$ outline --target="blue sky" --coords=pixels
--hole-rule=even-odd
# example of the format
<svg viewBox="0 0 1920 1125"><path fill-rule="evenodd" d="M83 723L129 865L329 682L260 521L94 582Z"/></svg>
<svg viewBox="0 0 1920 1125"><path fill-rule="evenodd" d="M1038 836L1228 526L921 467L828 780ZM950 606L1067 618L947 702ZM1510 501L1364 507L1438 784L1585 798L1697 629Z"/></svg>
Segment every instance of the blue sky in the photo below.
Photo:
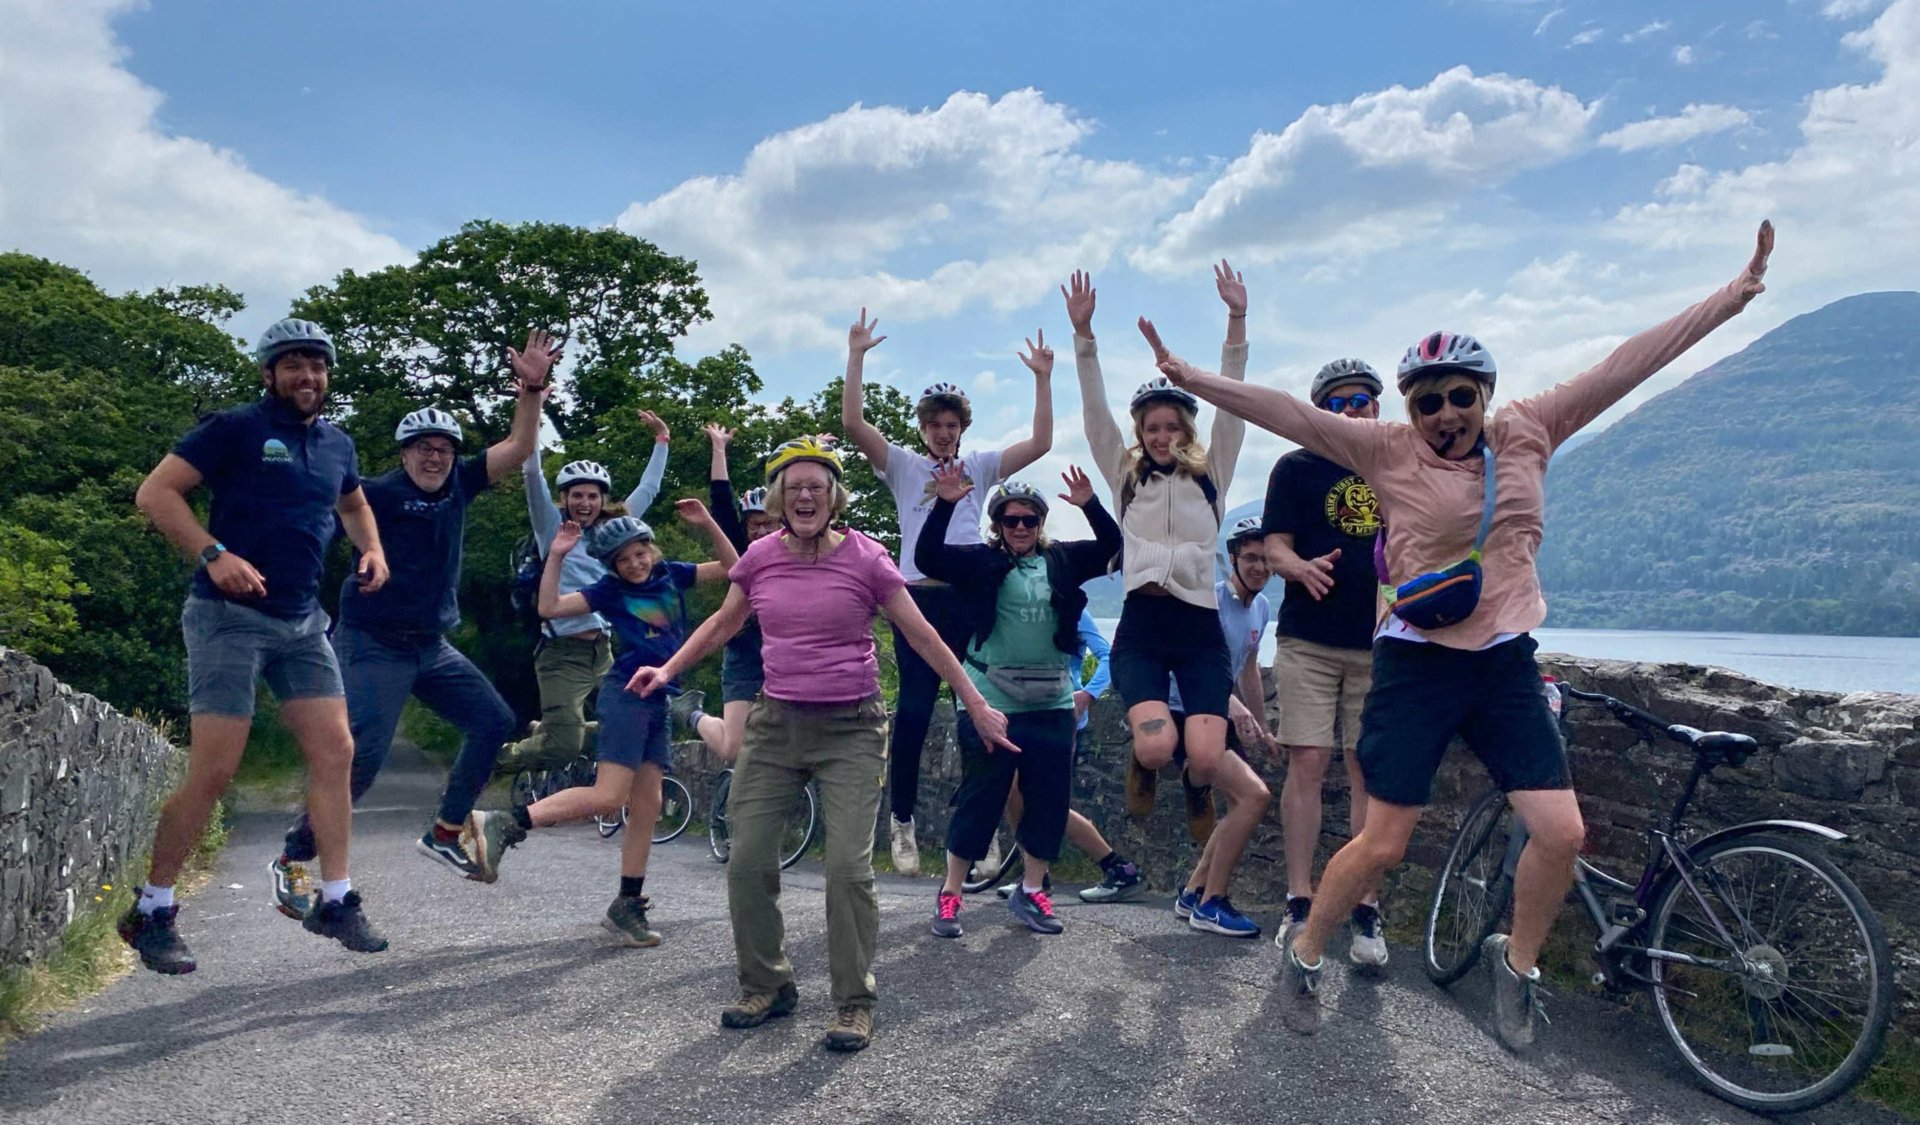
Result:
<svg viewBox="0 0 1920 1125"><path fill-rule="evenodd" d="M1350 353L1389 367L1409 340L1438 326L1476 332L1501 358L1503 396L1564 379L1734 275L1766 215L1782 229L1768 296L1647 388L1652 394L1790 316L1855 291L1916 286L1920 220L1920 0L1775 0L1665 4L1511 0L1335 5L552 4L462 3L126 3L119 0L0 0L0 242L78 265L111 289L217 279L248 293L247 334L282 312L289 296L340 271L396 262L472 217L616 224L700 261L717 316L684 344L695 355L738 340L750 349L773 394L805 393L841 370L845 325L864 302L890 335L869 370L909 391L948 378L974 391L980 443L1020 436L1030 411L1030 380L1012 353L1036 326L1061 344L1054 399L1061 429L1049 470L1079 455L1078 397L1056 285L1077 265L1093 269L1102 294L1098 329L1115 400L1149 373L1131 319L1151 314L1176 349L1211 363L1222 323L1206 263L1224 254L1245 271L1252 294L1253 377L1298 390L1321 361ZM1250 499L1283 442L1255 434L1232 499Z"/></svg>

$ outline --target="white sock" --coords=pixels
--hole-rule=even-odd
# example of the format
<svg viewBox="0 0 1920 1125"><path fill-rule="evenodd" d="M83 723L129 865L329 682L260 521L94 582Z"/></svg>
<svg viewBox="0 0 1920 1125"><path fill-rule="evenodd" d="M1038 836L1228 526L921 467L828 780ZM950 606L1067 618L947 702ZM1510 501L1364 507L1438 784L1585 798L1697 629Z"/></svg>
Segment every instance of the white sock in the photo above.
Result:
<svg viewBox="0 0 1920 1125"><path fill-rule="evenodd" d="M1045 887L1028 885L1022 880L1022 889L1025 894L1030 897L1036 894L1043 893Z"/></svg>
<svg viewBox="0 0 1920 1125"><path fill-rule="evenodd" d="M323 902L338 902L343 900L345 896L351 889L351 879L340 879L338 880L323 880L321 884Z"/></svg>
<svg viewBox="0 0 1920 1125"><path fill-rule="evenodd" d="M172 886L158 887L151 884L145 884L138 895L137 905L141 914L150 915L157 910L174 906L174 890Z"/></svg>

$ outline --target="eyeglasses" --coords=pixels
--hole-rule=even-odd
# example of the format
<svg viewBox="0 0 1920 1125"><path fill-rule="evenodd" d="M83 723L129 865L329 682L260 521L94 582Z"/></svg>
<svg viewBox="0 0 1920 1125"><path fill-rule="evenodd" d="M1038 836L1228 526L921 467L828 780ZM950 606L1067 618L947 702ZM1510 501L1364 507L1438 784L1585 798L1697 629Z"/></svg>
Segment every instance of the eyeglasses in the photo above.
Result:
<svg viewBox="0 0 1920 1125"><path fill-rule="evenodd" d="M1342 412L1350 406L1355 409L1364 409L1375 401L1371 394L1363 392L1347 396L1330 396L1323 404L1323 408L1330 412L1337 413Z"/></svg>
<svg viewBox="0 0 1920 1125"><path fill-rule="evenodd" d="M1042 517L1032 514L1001 515L998 522L1005 527L1030 528L1038 528L1042 522Z"/></svg>
<svg viewBox="0 0 1920 1125"><path fill-rule="evenodd" d="M1421 415L1430 416L1437 414L1445 404L1449 403L1459 409L1467 409L1479 404L1480 398L1477 388L1465 386L1456 386L1443 395L1438 392L1424 394L1415 399L1413 404Z"/></svg>
<svg viewBox="0 0 1920 1125"><path fill-rule="evenodd" d="M816 496L829 494L831 490L831 484L796 484L787 485L785 491L800 496Z"/></svg>
<svg viewBox="0 0 1920 1125"><path fill-rule="evenodd" d="M455 449L449 445L431 445L417 442L412 448L423 457L452 458L455 454Z"/></svg>

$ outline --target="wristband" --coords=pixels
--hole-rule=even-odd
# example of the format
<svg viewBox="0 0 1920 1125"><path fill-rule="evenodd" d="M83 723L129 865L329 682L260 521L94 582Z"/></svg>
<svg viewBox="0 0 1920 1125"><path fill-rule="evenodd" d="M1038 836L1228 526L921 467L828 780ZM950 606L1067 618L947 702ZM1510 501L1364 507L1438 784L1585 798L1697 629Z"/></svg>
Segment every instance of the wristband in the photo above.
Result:
<svg viewBox="0 0 1920 1125"><path fill-rule="evenodd" d="M1229 313L1229 319L1245 319L1247 314L1243 312L1241 313Z"/></svg>

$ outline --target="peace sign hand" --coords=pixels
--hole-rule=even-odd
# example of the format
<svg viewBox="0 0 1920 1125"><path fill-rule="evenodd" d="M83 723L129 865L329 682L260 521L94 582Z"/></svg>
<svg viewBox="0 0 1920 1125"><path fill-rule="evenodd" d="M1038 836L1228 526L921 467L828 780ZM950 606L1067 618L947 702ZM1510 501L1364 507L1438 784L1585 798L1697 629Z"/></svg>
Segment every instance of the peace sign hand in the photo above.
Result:
<svg viewBox="0 0 1920 1125"><path fill-rule="evenodd" d="M1050 376L1054 362L1054 350L1045 344L1043 329L1037 333L1038 343L1032 338L1025 341L1029 354L1019 356L1024 365L1028 367L1037 378L1044 378Z"/></svg>
<svg viewBox="0 0 1920 1125"><path fill-rule="evenodd" d="M849 328L849 349L853 354L861 355L884 341L887 337L874 335L878 322L877 316L870 321L867 317L867 310L863 307L860 312L859 320Z"/></svg>
<svg viewBox="0 0 1920 1125"><path fill-rule="evenodd" d="M1069 490L1059 496L1074 506L1083 507L1093 499L1094 493L1090 478L1076 465L1071 467L1061 475Z"/></svg>

